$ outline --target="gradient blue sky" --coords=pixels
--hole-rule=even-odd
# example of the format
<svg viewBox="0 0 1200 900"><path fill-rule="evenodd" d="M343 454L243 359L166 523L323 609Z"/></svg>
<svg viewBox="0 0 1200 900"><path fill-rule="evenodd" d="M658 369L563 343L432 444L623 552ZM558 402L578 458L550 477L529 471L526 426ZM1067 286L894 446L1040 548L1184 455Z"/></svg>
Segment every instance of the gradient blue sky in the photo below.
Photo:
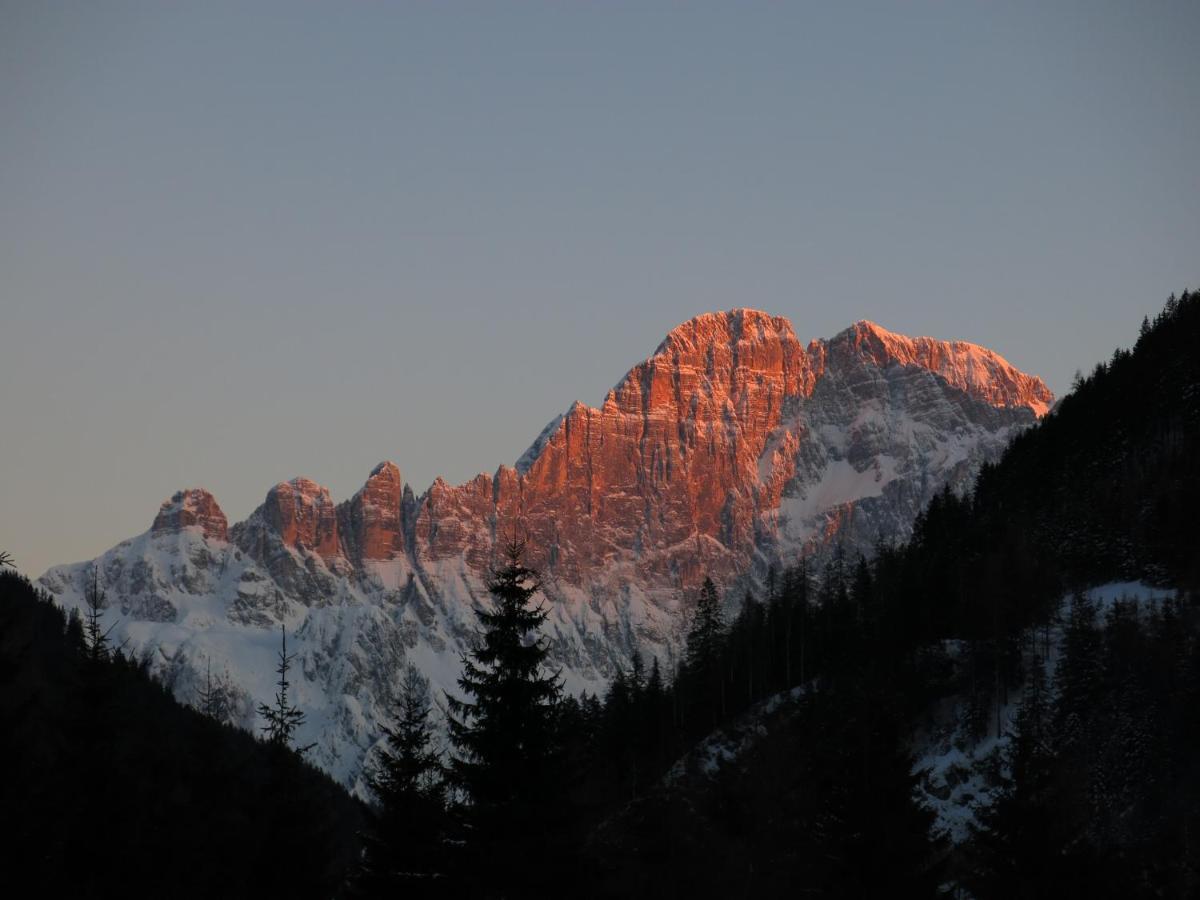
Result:
<svg viewBox="0 0 1200 900"><path fill-rule="evenodd" d="M0 4L0 543L28 573L95 554L148 527L159 503L179 486L208 486L234 521L248 514L274 482L303 473L347 498L379 459L393 458L419 493L438 473L454 482L514 460L548 420L577 398L593 404L676 323L708 310L750 305L790 317L801 339L830 335L861 317L901 332L982 342L1063 392L1075 371L1110 355L1173 290L1200 285L1200 3L638 4L36 3Z"/></svg>

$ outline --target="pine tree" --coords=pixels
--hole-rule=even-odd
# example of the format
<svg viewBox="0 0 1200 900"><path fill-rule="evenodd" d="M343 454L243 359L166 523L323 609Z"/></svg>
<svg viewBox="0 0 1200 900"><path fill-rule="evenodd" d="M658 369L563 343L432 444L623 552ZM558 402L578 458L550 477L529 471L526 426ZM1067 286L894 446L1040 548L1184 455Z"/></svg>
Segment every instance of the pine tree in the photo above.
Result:
<svg viewBox="0 0 1200 900"><path fill-rule="evenodd" d="M851 654L851 645L858 636L857 622L853 605L851 601L843 547L838 543L823 569L819 594L818 630L820 634L818 668L824 669L826 675L835 681Z"/></svg>
<svg viewBox="0 0 1200 900"><path fill-rule="evenodd" d="M623 795L630 796L635 792L637 780L634 735L637 712L635 698L638 691L631 676L618 667L604 699L602 737L604 756L610 763Z"/></svg>
<svg viewBox="0 0 1200 900"><path fill-rule="evenodd" d="M808 640L807 627L809 615L809 595L810 583L807 557L802 557L798 565L788 576L786 586L788 598L786 607L787 617L785 624L785 687L790 688L796 683L793 676L797 675L800 683L804 683L806 676L806 645ZM795 671L793 667L793 659L798 657Z"/></svg>
<svg viewBox="0 0 1200 900"><path fill-rule="evenodd" d="M280 747L291 747L295 733L305 722L305 714L291 703L288 698L289 683L287 675L296 654L288 654L286 646L286 627L281 625L281 649L278 654L279 662L276 668L279 679L277 683L278 689L274 706L259 704L258 714L265 719L266 723L262 728L266 735L267 742ZM310 744L295 749L301 754L309 750L316 744Z"/></svg>
<svg viewBox="0 0 1200 900"><path fill-rule="evenodd" d="M762 690L762 682L757 678L761 661L765 614L761 605L748 590L731 632L729 660L730 664L730 681L738 689L733 701L737 708L744 708L752 704Z"/></svg>
<svg viewBox="0 0 1200 900"><path fill-rule="evenodd" d="M365 846L363 868L357 883L358 891L378 896L400 889L407 896L421 896L445 890L442 851L445 828L444 787L441 760L433 748L429 680L410 663L405 667L394 709L395 727L383 726L384 747L365 777L377 807Z"/></svg>
<svg viewBox="0 0 1200 900"><path fill-rule="evenodd" d="M211 660L208 660L206 668L206 679L204 688L197 691L197 706L202 713L222 724L226 723L229 717L229 699L226 687L220 680L214 685L211 672Z"/></svg>
<svg viewBox="0 0 1200 900"><path fill-rule="evenodd" d="M86 638L81 617L78 608L72 608L67 618L67 624L65 633L68 645L81 655L86 655Z"/></svg>
<svg viewBox="0 0 1200 900"><path fill-rule="evenodd" d="M871 607L874 594L874 588L871 570L864 555L860 553L855 568L850 592L856 624L861 627L865 625L874 624L874 611Z"/></svg>
<svg viewBox="0 0 1200 900"><path fill-rule="evenodd" d="M465 697L448 697L450 735L456 751L450 760L453 785L465 795L464 816L470 853L474 856L473 874L480 879L479 889L500 896L539 893L536 877L548 877L547 867L530 874L526 856L531 847L544 847L557 839L556 822L560 804L556 720L561 694L560 673L547 668L548 644L538 633L548 614L544 606L532 603L541 586L538 572L523 565L524 543L511 542L506 549L507 563L493 572L489 585L491 607L475 609L482 627L473 650L463 656L463 673L457 684Z"/></svg>
<svg viewBox="0 0 1200 900"><path fill-rule="evenodd" d="M108 659L111 652L109 634L114 626L105 631L101 622L101 612L107 607L106 594L99 585L97 568L92 568L92 580L85 587L84 599L86 607L84 630L84 645L87 658L94 663Z"/></svg>
<svg viewBox="0 0 1200 900"><path fill-rule="evenodd" d="M684 667L689 690L689 705L692 710L688 727L707 729L719 724L725 713L723 668L721 662L724 651L725 626L720 602L715 585L710 578L706 578L702 585L687 638Z"/></svg>
<svg viewBox="0 0 1200 900"><path fill-rule="evenodd" d="M657 711L659 706L663 702L664 686L661 671L657 655L652 660L650 674L647 680L645 694L648 704Z"/></svg>
<svg viewBox="0 0 1200 900"><path fill-rule="evenodd" d="M642 723L649 773L653 775L659 773L666 764L668 745L668 730L670 723L670 704L657 656L654 656L644 692L644 701L645 717Z"/></svg>
<svg viewBox="0 0 1200 900"><path fill-rule="evenodd" d="M628 683L631 703L636 706L641 702L643 692L645 688L645 674L644 661L640 652L635 650L631 658L630 672L628 678Z"/></svg>

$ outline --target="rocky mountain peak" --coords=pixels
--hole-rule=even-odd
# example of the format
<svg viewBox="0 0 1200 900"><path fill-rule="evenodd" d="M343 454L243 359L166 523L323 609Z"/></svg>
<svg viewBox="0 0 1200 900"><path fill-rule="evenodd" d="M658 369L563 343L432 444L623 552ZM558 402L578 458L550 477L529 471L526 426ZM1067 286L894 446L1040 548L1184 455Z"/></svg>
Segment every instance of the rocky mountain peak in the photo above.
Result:
<svg viewBox="0 0 1200 900"><path fill-rule="evenodd" d="M336 508L328 489L307 478L298 477L274 486L269 492L261 510L266 521L280 536L285 545L313 551L326 558L338 556L341 551L337 525Z"/></svg>
<svg viewBox="0 0 1200 900"><path fill-rule="evenodd" d="M367 484L386 482L391 483L402 484L401 474L397 465L393 462L389 460L385 460L376 465L369 474Z"/></svg>
<svg viewBox="0 0 1200 900"><path fill-rule="evenodd" d="M199 527L207 538L223 541L227 540L228 526L226 517L211 493L201 488L190 488L177 492L162 504L153 522L152 529L153 533L175 533L187 527Z"/></svg>
<svg viewBox="0 0 1200 900"><path fill-rule="evenodd" d="M346 514L343 518L344 525L342 537L355 549L358 558L365 560L387 560L402 555L405 549L404 526L405 486L399 468L392 462L384 461L373 469L364 485L349 502Z"/></svg>
<svg viewBox="0 0 1200 900"><path fill-rule="evenodd" d="M605 399L605 405L625 414L703 419L712 411L720 417L727 401L742 414L758 405L754 397L762 393L810 393L815 375L810 361L787 320L749 308L697 316L672 330L648 359L633 368Z"/></svg>
<svg viewBox="0 0 1200 900"><path fill-rule="evenodd" d="M696 351L705 352L712 346L779 342L783 341L798 342L790 322L785 318L748 308L736 308L728 311L704 313L677 326L669 332L656 350L654 356L692 353Z"/></svg>
<svg viewBox="0 0 1200 900"><path fill-rule="evenodd" d="M891 332L871 321L861 320L829 340L831 351L847 348L880 367L892 364L920 366L934 373L956 388L995 407L1012 408L1027 407L1040 417L1048 411L1054 400L1053 395L1042 379L1021 372L993 350L965 341L945 341L927 337L909 337Z"/></svg>

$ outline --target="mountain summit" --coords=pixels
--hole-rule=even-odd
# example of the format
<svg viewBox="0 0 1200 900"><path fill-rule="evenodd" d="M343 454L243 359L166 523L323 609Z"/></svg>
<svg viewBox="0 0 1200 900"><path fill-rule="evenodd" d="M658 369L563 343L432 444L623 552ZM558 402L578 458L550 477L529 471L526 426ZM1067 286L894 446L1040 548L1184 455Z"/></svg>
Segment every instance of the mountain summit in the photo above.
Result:
<svg viewBox="0 0 1200 900"><path fill-rule="evenodd" d="M543 571L550 610L546 633L570 690L599 689L635 649L667 665L679 650L690 592L709 576L729 592L759 583L770 566L838 544L852 552L908 535L914 517L943 485L965 490L982 462L996 458L1011 436L1044 414L1054 399L1044 383L977 344L900 336L864 320L828 339L801 344L788 320L747 308L698 316L672 330L649 358L632 368L595 408L577 402L548 425L516 464L452 487L440 479L417 497L391 461L379 464L353 498L336 504L327 489L304 477L278 483L247 520L229 527L213 496L200 489L182 491L163 504L150 530L89 562L52 568L40 581L65 607L79 607L93 569L107 591L110 619L132 648L154 651L156 671L186 701L210 663L233 685L235 721L253 727L255 704L270 698L274 645L280 623L292 632L304 675L295 692L308 717L317 762L350 784L378 737L398 671L411 659L442 689L453 691L461 653L474 631L473 605L486 595L486 577L509 535L527 536L530 563Z"/></svg>

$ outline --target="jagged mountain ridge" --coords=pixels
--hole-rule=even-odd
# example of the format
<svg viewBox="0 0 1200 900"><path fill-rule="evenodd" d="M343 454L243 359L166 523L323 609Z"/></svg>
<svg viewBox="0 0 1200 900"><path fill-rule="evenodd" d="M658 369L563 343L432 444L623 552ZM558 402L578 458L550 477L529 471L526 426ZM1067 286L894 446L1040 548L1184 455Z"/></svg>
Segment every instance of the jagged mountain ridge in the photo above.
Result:
<svg viewBox="0 0 1200 900"><path fill-rule="evenodd" d="M299 703L309 712L317 762L350 784L375 739L397 671L410 658L442 689L453 690L459 655L474 631L473 611L498 548L509 534L527 535L530 561L544 571L551 613L546 632L570 690L598 689L635 647L669 665L684 629L686 593L709 574L730 592L763 576L769 565L838 540L854 548L906 536L914 516L944 483L964 489L982 461L997 456L1012 434L1046 411L1053 399L1045 385L978 345L903 337L863 321L833 337L801 345L786 319L740 308L697 317L673 330L650 358L632 369L596 408L577 403L547 427L517 464L453 487L439 479L418 498L391 462L378 465L358 494L339 504L317 483L301 478L277 484L246 521L229 526L214 498L201 488L182 491L163 504L150 530L87 563L52 568L41 581L66 606L78 606L93 566L109 594L110 616L131 647L155 652L155 667L185 701L203 671L213 667L235 695L235 719L253 727L253 704L271 696L271 665L280 623L287 625L300 656Z"/></svg>

